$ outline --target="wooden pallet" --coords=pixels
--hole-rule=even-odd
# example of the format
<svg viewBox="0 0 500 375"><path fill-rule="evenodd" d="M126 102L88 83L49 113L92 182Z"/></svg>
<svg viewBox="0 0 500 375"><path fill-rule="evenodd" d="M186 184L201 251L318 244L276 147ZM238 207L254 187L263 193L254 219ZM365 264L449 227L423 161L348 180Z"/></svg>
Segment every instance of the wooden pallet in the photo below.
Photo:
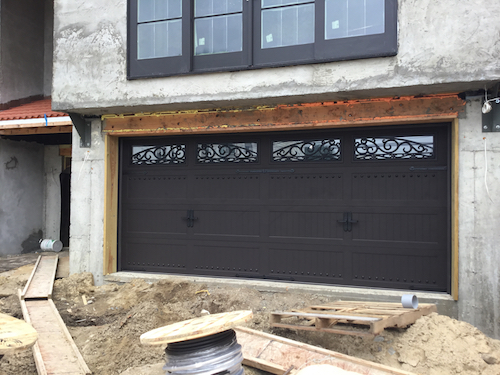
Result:
<svg viewBox="0 0 500 375"><path fill-rule="evenodd" d="M86 375L91 373L73 340L67 328L51 298L54 281L56 273L58 256L40 256L24 289L19 295L22 310L25 321L33 326L38 334L38 340L33 347L33 353L38 374L43 375Z"/></svg>
<svg viewBox="0 0 500 375"><path fill-rule="evenodd" d="M357 374L368 375L414 375L412 373L347 355L266 333L253 330L248 328L239 327L235 329L238 343L242 346L242 350L244 358L243 364L263 370L278 375L288 374L292 375L297 373L300 370L310 365L319 364L328 364Z"/></svg>
<svg viewBox="0 0 500 375"><path fill-rule="evenodd" d="M436 304L419 304L418 309L411 309L405 308L399 303L386 303L343 301L339 301L325 305L315 305L304 309L288 312L276 312L271 314L270 319L271 326L285 328L314 331L321 331L339 334L343 334L361 336L373 336L381 333L385 328L392 327L402 328L414 323L417 319L421 317L437 311ZM287 318L295 318L293 322L281 322ZM369 330L356 328L354 326L369 327Z"/></svg>

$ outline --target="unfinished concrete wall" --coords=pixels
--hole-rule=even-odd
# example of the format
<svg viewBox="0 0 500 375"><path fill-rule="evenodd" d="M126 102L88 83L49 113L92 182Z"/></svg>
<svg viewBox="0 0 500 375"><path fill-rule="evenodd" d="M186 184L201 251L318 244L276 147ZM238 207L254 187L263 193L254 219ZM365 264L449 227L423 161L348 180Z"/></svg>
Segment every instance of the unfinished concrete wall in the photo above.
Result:
<svg viewBox="0 0 500 375"><path fill-rule="evenodd" d="M127 0L105 2L98 0L79 1L60 0L55 3L54 33L55 37L54 57L53 105L56 109L85 111L89 113L124 112L158 109L206 108L230 105L263 104L259 99L266 98L265 104L350 98L461 91L485 87L482 83L500 80L500 65L496 62L500 52L498 40L500 35L500 3L485 0L467 1L399 0L399 51L396 57L380 58L247 71L204 74L126 81L126 18Z"/></svg>
<svg viewBox="0 0 500 375"><path fill-rule="evenodd" d="M44 93L44 2L36 0L1 0L0 5L1 9L0 14L0 84L0 104L23 98L45 94Z"/></svg>
<svg viewBox="0 0 500 375"><path fill-rule="evenodd" d="M59 146L44 146L44 205L43 209L44 213L43 230L44 238L55 239L60 239L61 211L61 189L60 178L59 176L62 170L62 162L61 157L59 154Z"/></svg>
<svg viewBox="0 0 500 375"><path fill-rule="evenodd" d="M80 138L75 128L73 132L73 142L71 176L71 190L70 247L70 273L85 272L93 272L95 285L101 285L103 281L103 234L104 212L104 141L101 131L101 120L93 120L92 125L91 148L80 148Z"/></svg>
<svg viewBox="0 0 500 375"><path fill-rule="evenodd" d="M43 221L43 196L44 192L43 163L44 154L42 145L36 143L18 142L0 139L0 254L18 254L22 252L29 252L38 248L38 241L42 235Z"/></svg>
<svg viewBox="0 0 500 375"><path fill-rule="evenodd" d="M467 103L467 117L459 121L459 265L459 318L474 325L487 334L500 340L500 216L499 212L500 202L500 133L481 133L481 98L475 98Z"/></svg>
<svg viewBox="0 0 500 375"><path fill-rule="evenodd" d="M44 67L43 96L51 96L52 84L52 71L53 49L53 32L54 10L54 0L45 0L44 5L44 14L45 18L44 25Z"/></svg>

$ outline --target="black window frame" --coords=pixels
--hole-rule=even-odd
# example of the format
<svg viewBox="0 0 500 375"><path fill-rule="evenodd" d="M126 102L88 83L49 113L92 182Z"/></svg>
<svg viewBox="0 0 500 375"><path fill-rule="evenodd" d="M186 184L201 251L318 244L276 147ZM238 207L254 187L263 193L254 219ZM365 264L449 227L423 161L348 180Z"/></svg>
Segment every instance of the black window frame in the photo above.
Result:
<svg viewBox="0 0 500 375"><path fill-rule="evenodd" d="M315 43L265 49L261 49L261 0L243 0L243 50L239 52L224 53L207 55L194 55L194 0L182 0L182 56L145 59L138 60L137 55L137 6L138 0L128 0L127 26L128 31L127 48L127 79L133 79L162 77L210 72L233 71L306 64L331 62L338 61L393 56L397 54L398 47L397 36L398 32L397 23L398 0L385 0L385 33L336 39L325 40L324 36L325 32L325 0L315 0Z"/></svg>

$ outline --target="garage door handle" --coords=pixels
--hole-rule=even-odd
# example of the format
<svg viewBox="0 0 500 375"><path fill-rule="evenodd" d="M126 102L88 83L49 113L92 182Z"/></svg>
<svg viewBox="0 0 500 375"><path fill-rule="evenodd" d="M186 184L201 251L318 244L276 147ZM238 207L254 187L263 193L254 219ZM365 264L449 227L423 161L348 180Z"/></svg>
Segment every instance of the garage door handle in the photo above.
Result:
<svg viewBox="0 0 500 375"><path fill-rule="evenodd" d="M352 224L356 223L359 221L357 220L353 220L352 217L352 212L346 212L344 213L343 214L343 220L338 220L339 223L343 223L343 228L345 232L351 232L352 230Z"/></svg>
<svg viewBox="0 0 500 375"><path fill-rule="evenodd" d="M194 221L198 219L198 218L194 216L194 210L187 210L187 216L184 218L182 219L187 220L187 227L194 227Z"/></svg>

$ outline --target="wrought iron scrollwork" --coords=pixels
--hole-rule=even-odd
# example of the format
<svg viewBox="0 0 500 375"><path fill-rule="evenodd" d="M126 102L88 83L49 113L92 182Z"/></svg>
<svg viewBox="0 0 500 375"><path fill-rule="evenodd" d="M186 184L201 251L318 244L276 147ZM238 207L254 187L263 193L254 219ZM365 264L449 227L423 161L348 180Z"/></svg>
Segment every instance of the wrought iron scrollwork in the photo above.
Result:
<svg viewBox="0 0 500 375"><path fill-rule="evenodd" d="M368 137L356 138L354 147L355 153L355 159L360 160L381 160L404 159L425 159L434 158L434 141L433 136L414 136L412 137Z"/></svg>
<svg viewBox="0 0 500 375"><path fill-rule="evenodd" d="M198 162L203 163L221 163L225 162L238 163L253 163L258 161L257 143L226 143L222 144L210 143L205 143L201 144L198 144L197 157Z"/></svg>
<svg viewBox="0 0 500 375"><path fill-rule="evenodd" d="M313 161L330 161L341 160L341 139L325 139L323 140L312 140L290 141L277 141L273 143L273 161L286 162Z"/></svg>
<svg viewBox="0 0 500 375"><path fill-rule="evenodd" d="M174 145L144 146L133 146L133 152L138 151L132 154L132 164L137 165L173 164L180 164L185 162L186 153L186 146L182 144L178 145Z"/></svg>

